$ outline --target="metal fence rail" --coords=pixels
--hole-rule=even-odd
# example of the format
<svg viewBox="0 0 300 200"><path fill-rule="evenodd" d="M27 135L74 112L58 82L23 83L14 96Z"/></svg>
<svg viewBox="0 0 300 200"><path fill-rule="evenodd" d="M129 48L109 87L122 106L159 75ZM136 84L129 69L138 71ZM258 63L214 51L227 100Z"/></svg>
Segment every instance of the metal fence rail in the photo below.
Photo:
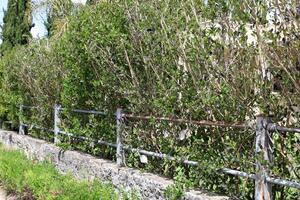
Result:
<svg viewBox="0 0 300 200"><path fill-rule="evenodd" d="M118 109L114 114L116 118L116 143L113 143L102 140L86 137L60 130L61 122L61 110L67 110L78 113L100 115L107 116L108 114L104 112L92 110L72 109L63 108L59 105L54 105L54 128L53 130L34 125L30 127L54 133L54 143L59 144L59 135L63 135L81 140L94 142L94 143L111 147L116 149L117 166L121 167L126 165L125 160L126 160L124 152L127 151L140 154L178 162L186 164L186 165L199 166L199 162L174 157L165 153L149 151L124 145L124 128L125 120L145 120L166 121L182 124L193 124L206 127L226 127L242 129L250 129L255 130L256 134L255 143L255 153L256 157L261 156L261 160L256 160L256 174L252 174L232 169L224 168L217 170L219 172L236 176L248 178L255 180L255 200L268 200L272 199L272 184L275 184L295 188L300 190L300 183L288 180L284 180L279 178L274 178L269 176L270 171L266 163L273 163L273 155L272 132L287 132L300 133L300 128L293 128L283 127L271 122L270 118L262 116L257 116L256 121L256 126L252 127L245 123L231 123L216 121L210 121L204 120L198 121L194 120L180 119L163 117L141 116L137 116L130 114L124 113L122 109ZM26 134L24 128L25 127L29 127L30 125L23 123L21 117L20 118L20 123L19 134ZM22 116L23 108L36 109L37 107L20 105L20 116Z"/></svg>
<svg viewBox="0 0 300 200"><path fill-rule="evenodd" d="M267 182L283 186L291 187L293 188L300 189L300 184L296 182L282 179L269 177L270 176L267 176L265 177ZM237 171L239 170L234 170L226 168L223 168L219 170L220 172L233 175L251 179L256 180L257 176L256 174L250 174L245 172Z"/></svg>
<svg viewBox="0 0 300 200"><path fill-rule="evenodd" d="M296 133L300 133L300 128L293 128L283 127L278 125L274 123L270 123L267 128L269 131L276 132L276 131L281 132L289 132Z"/></svg>
<svg viewBox="0 0 300 200"><path fill-rule="evenodd" d="M107 113L99 111L91 110L74 109L61 108L59 109L61 110L65 110L69 111L67 110L78 113L89 114L100 115L107 116Z"/></svg>
<svg viewBox="0 0 300 200"><path fill-rule="evenodd" d="M236 128L243 129L251 128L250 126L246 124L232 123L216 121L211 121L203 120L199 121L193 120L180 119L163 117L144 116L137 116L130 114L125 114L124 112L123 117L130 119L145 120L146 120L165 121L177 123L196 124L194 125L205 126L224 127Z"/></svg>
<svg viewBox="0 0 300 200"><path fill-rule="evenodd" d="M70 137L80 139L85 141L89 141L94 142L94 143L108 146L116 148L117 146L116 144L108 142L101 140L99 140L87 137L81 136L75 135L77 134L70 133L63 131L59 131L60 134Z"/></svg>
<svg viewBox="0 0 300 200"><path fill-rule="evenodd" d="M53 134L54 130L45 128L34 124L19 124L23 127L32 128L40 130L47 132L52 132Z"/></svg>

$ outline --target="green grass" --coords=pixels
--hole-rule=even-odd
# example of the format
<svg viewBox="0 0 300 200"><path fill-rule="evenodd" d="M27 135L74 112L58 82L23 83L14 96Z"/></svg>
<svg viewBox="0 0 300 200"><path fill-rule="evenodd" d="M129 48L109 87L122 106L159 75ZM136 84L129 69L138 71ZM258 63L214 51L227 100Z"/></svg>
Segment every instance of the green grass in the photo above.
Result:
<svg viewBox="0 0 300 200"><path fill-rule="evenodd" d="M94 181L92 182L75 180L71 175L61 175L54 167L54 166L47 162L39 163L33 160L28 160L24 154L18 151L7 150L0 146L0 183L9 193L13 193L19 197L19 199L33 199L52 200L56 199L63 200L73 200L80 199L84 200L95 199L107 200L122 199L129 199L128 195L124 193L118 194L116 192L112 185L102 183L98 181Z"/></svg>

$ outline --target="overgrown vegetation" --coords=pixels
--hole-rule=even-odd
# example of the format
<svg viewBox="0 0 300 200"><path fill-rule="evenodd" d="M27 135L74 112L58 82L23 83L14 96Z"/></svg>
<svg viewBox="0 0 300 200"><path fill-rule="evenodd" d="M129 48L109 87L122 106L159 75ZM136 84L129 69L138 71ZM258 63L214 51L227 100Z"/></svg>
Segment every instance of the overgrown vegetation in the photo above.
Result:
<svg viewBox="0 0 300 200"><path fill-rule="evenodd" d="M36 105L41 109L26 112L27 120L49 128L53 126L53 107L55 103L71 108L103 110L112 115L108 117L82 116L67 112L63 113L62 129L97 139L103 139L114 142L115 135L113 114L117 107L122 107L128 112L141 115L166 116L190 119L199 119L253 123L256 114L261 113L271 116L273 120L287 126L296 126L299 119L300 62L299 57L300 37L299 5L298 1L239 1L235 0L209 1L207 5L201 0L149 1L128 0L120 2L103 2L81 8L67 16L61 37L56 37L30 44L28 47L20 47L5 55L0 61L1 77L0 105L2 118L17 119L17 104ZM185 175L188 185L226 194L244 199L253 199L253 181L216 173L217 168L226 167L254 173L253 143L255 131L218 128L202 128L186 124L180 126L170 123L151 122L128 122L126 143L132 146L198 161L202 167L189 167L168 161L149 158L147 164L140 162L138 154L127 154L128 165L173 177ZM272 167L272 175L299 181L299 140L295 134L285 135L275 133L274 137L275 163ZM61 139L72 146L105 157L114 158L113 150L86 142L81 142L67 138ZM295 199L300 194L296 190L275 186L273 195L279 199ZM45 133L44 137L52 137Z"/></svg>
<svg viewBox="0 0 300 200"><path fill-rule="evenodd" d="M38 163L37 161L28 160L25 155L17 151L7 150L0 146L0 184L10 193L18 197L18 199L44 199L42 200L67 199L73 200L80 199L105 199L110 200L129 199L125 193L121 192L118 195L112 185L102 183L98 181L89 182L87 181L77 181L70 175L62 175L58 173L54 166L46 162L42 163Z"/></svg>
<svg viewBox="0 0 300 200"><path fill-rule="evenodd" d="M14 47L18 45L21 45L28 44L31 38L31 34L30 31L33 26L32 22L31 11L31 0L9 0L8 3L7 7L7 11L4 11L4 16L3 20L4 24L2 28L2 42L0 50L0 54L2 55L6 50L9 50Z"/></svg>

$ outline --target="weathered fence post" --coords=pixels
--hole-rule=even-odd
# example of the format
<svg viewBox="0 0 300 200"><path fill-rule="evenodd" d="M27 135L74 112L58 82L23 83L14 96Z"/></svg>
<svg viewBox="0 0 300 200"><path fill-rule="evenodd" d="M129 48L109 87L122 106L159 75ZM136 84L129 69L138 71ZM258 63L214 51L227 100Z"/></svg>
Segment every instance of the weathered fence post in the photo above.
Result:
<svg viewBox="0 0 300 200"><path fill-rule="evenodd" d="M55 103L54 110L54 143L57 144L60 142L58 136L59 136L60 128L60 122L61 124L60 116L60 112L61 106L56 104Z"/></svg>
<svg viewBox="0 0 300 200"><path fill-rule="evenodd" d="M123 147L123 122L122 109L120 108L118 108L116 112L116 122L117 128L116 126L117 134L117 142L116 140L117 148L116 157L117 161L117 165L120 167L126 166L125 165L125 157Z"/></svg>
<svg viewBox="0 0 300 200"><path fill-rule="evenodd" d="M21 135L25 135L25 129L22 118L23 114L23 105L20 105L19 108L19 134Z"/></svg>
<svg viewBox="0 0 300 200"><path fill-rule="evenodd" d="M268 131L268 127L267 127L270 122L270 118L261 115L256 117L256 136L255 147L256 165L256 169L255 192L255 200L271 200L272 198L272 184L266 181L266 177L267 177L269 173L269 169L268 167L273 161L273 146L271 137L272 137L271 133Z"/></svg>

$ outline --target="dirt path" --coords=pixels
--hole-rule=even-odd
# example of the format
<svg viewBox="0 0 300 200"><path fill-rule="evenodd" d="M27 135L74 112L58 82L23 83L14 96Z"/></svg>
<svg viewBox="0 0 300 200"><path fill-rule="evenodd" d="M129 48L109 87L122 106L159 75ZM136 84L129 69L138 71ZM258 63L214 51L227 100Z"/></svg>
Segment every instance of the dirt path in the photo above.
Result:
<svg viewBox="0 0 300 200"><path fill-rule="evenodd" d="M6 190L2 190L4 189L0 187L0 200L16 200L17 198L13 196L7 196L6 192L4 191Z"/></svg>
<svg viewBox="0 0 300 200"><path fill-rule="evenodd" d="M6 200L7 198L6 193L1 187L0 189L0 200Z"/></svg>

